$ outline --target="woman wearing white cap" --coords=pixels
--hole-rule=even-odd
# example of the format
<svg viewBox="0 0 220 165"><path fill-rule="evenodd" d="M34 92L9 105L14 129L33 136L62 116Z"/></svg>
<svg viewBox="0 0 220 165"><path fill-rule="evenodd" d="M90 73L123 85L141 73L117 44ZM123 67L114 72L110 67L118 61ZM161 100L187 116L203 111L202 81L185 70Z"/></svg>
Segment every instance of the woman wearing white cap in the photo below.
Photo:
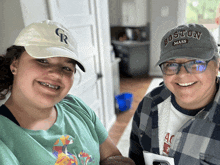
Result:
<svg viewBox="0 0 220 165"><path fill-rule="evenodd" d="M13 46L7 49L6 55L0 58L1 71L0 80L0 86L1 98L4 98L7 92L11 91L10 97L0 108L0 164L3 165L32 165L37 164L56 165L101 164L111 163L115 161L128 162L133 163L129 158L124 158L108 136L108 134L101 122L92 110L78 98L68 94L69 91L73 84L76 67L77 64L82 71L86 71L83 65L78 59L76 44L73 39L68 30L58 23L47 20L40 23L34 23L23 29L17 38Z"/></svg>
<svg viewBox="0 0 220 165"><path fill-rule="evenodd" d="M136 164L143 165L148 163L152 164L152 161L160 161L164 162L168 160L175 165L198 165L202 164L207 165L215 165L220 163L220 97L218 71L219 65L218 60L219 58L217 45L212 35L204 26L196 24L189 24L187 25L181 25L172 29L163 36L161 43L161 51L160 58L157 64L162 70L164 82L158 87L154 89L143 98L134 116L133 122L133 126L130 139L131 141L129 157L133 159Z"/></svg>

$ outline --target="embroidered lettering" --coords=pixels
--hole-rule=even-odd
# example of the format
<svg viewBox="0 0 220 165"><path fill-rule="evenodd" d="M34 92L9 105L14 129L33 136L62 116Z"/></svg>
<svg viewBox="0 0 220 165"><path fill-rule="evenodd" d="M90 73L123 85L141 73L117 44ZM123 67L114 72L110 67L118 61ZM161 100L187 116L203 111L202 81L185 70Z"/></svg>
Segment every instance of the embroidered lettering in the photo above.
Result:
<svg viewBox="0 0 220 165"><path fill-rule="evenodd" d="M173 38L171 34L169 37L169 42L173 40Z"/></svg>
<svg viewBox="0 0 220 165"><path fill-rule="evenodd" d="M190 31L184 30L180 31L177 31L170 35L165 39L164 38L164 43L165 47L171 42L175 39L186 37L189 38L194 38L198 40L200 40L202 34L201 32L189 30ZM188 39L186 39L182 40L174 41L172 45L175 46L175 45L179 45L188 43Z"/></svg>
<svg viewBox="0 0 220 165"><path fill-rule="evenodd" d="M192 31L190 31L192 30L188 31L188 36L191 37L192 37Z"/></svg>
<svg viewBox="0 0 220 165"><path fill-rule="evenodd" d="M180 35L181 37L185 37L185 34L183 34L187 31L183 30L181 32L180 30Z"/></svg>
<svg viewBox="0 0 220 165"><path fill-rule="evenodd" d="M164 42L165 46L169 43L167 39L165 39Z"/></svg>
<svg viewBox="0 0 220 165"><path fill-rule="evenodd" d="M66 42L64 43L68 44L67 41L68 37L64 34L64 30L59 28L58 27L55 31L56 34L60 37L60 41L62 42Z"/></svg>
<svg viewBox="0 0 220 165"><path fill-rule="evenodd" d="M175 33L174 31L174 37L175 39L179 37L177 30Z"/></svg>
<svg viewBox="0 0 220 165"><path fill-rule="evenodd" d="M202 33L197 31L196 31L195 30L194 37L194 38L198 39L199 41Z"/></svg>
<svg viewBox="0 0 220 165"><path fill-rule="evenodd" d="M183 40L174 41L172 45L174 46L179 45L185 44L189 42L188 41L187 39L183 39Z"/></svg>

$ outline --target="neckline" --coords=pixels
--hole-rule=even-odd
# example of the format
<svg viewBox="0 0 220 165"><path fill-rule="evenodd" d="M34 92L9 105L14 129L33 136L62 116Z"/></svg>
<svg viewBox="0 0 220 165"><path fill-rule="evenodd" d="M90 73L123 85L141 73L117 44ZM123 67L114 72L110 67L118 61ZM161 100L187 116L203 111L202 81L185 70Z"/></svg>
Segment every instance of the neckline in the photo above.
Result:
<svg viewBox="0 0 220 165"><path fill-rule="evenodd" d="M7 118L19 126L20 126L20 125L14 116L11 112L5 105L4 103L0 108L1 110L0 111L0 115L1 115Z"/></svg>
<svg viewBox="0 0 220 165"><path fill-rule="evenodd" d="M192 110L188 110L184 109L178 105L175 99L175 97L173 93L171 93L171 102L174 107L180 112L186 115L193 116L195 116L199 112L203 110L205 111L211 107L213 103L214 100L212 101L204 107L198 109ZM216 83L216 88L215 97L219 89L219 83Z"/></svg>
<svg viewBox="0 0 220 165"><path fill-rule="evenodd" d="M175 99L174 93L173 95L171 92L171 101L172 105L176 108L175 109L184 114L190 116L194 116L199 112L205 108L203 107L198 109L192 110L183 109L183 108L178 105Z"/></svg>
<svg viewBox="0 0 220 165"><path fill-rule="evenodd" d="M30 134L41 134L43 132L50 132L57 129L57 127L60 127L61 125L62 118L63 116L62 112L59 107L59 105L58 107L56 103L55 107L57 111L57 117L56 121L49 129L45 130L34 130L28 129L21 127L21 128Z"/></svg>
<svg viewBox="0 0 220 165"><path fill-rule="evenodd" d="M1 106L2 110L0 111L0 115L2 115L8 119L16 124L25 131L32 134L36 134L44 132L49 132L55 130L53 129L57 129L57 127L60 127L63 115L62 111L56 103L55 107L57 111L57 118L55 122L49 129L45 130L33 130L24 128L20 126L20 125L14 116L8 108L4 104Z"/></svg>

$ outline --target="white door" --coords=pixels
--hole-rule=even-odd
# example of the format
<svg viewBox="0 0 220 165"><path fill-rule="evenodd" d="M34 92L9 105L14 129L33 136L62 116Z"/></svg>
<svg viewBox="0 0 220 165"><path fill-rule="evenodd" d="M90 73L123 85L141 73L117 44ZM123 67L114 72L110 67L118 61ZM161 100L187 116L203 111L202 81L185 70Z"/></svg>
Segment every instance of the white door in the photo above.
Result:
<svg viewBox="0 0 220 165"><path fill-rule="evenodd" d="M96 10L95 1L93 0L49 0L48 3L50 19L61 23L67 27L72 33L78 44L79 58L84 64L86 68L86 72L85 73L78 69L75 77L74 84L71 90L70 89L70 94L77 96L83 100L86 104L92 108L100 119L103 124L105 119L103 113L104 108L103 103L101 83L102 75L101 71L99 54L98 49L98 43L96 17Z"/></svg>

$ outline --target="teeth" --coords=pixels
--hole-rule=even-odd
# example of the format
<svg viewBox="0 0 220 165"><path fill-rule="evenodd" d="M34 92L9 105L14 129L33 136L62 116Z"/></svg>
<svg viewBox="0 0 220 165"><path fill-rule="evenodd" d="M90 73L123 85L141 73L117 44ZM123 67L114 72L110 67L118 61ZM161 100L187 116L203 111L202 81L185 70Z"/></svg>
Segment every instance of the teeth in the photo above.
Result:
<svg viewBox="0 0 220 165"><path fill-rule="evenodd" d="M39 82L43 85L47 85L47 84L43 82Z"/></svg>
<svg viewBox="0 0 220 165"><path fill-rule="evenodd" d="M195 83L193 82L189 83L178 83L178 85L186 87L187 86L189 86Z"/></svg>
<svg viewBox="0 0 220 165"><path fill-rule="evenodd" d="M41 82L39 83L45 86L47 86L54 89L59 89L60 87L59 86L55 86L44 82Z"/></svg>

